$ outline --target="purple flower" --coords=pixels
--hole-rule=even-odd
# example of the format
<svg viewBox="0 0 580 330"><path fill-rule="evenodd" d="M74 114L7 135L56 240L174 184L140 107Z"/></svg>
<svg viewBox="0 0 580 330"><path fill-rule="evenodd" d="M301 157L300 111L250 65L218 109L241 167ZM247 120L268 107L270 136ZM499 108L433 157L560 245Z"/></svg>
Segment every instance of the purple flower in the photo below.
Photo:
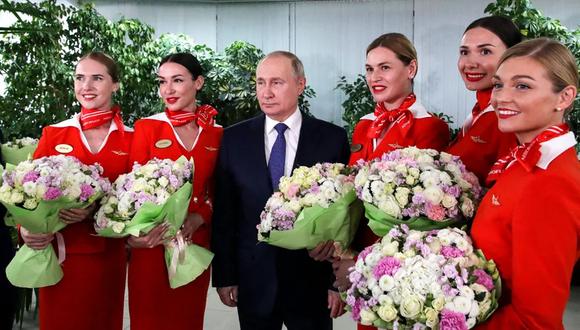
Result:
<svg viewBox="0 0 580 330"><path fill-rule="evenodd" d="M486 273L483 269L474 269L473 273L477 278L476 283L481 285L485 287L489 291L493 290L495 286L494 285L493 280L490 275Z"/></svg>
<svg viewBox="0 0 580 330"><path fill-rule="evenodd" d="M36 171L33 170L33 171L28 172L23 178L22 182L23 184L27 182L36 182L36 181L40 176L40 174Z"/></svg>
<svg viewBox="0 0 580 330"><path fill-rule="evenodd" d="M440 321L439 326L441 330L468 330L467 326L465 316L464 314L452 311L444 308L441 312L441 317Z"/></svg>
<svg viewBox="0 0 580 330"><path fill-rule="evenodd" d="M82 202L86 201L92 196L94 192L94 188L91 185L84 183L82 184L81 185L81 193L79 198Z"/></svg>
<svg viewBox="0 0 580 330"><path fill-rule="evenodd" d="M373 274L374 274L376 279L380 279L384 275L388 275L392 276L401 266L400 261L396 258L388 256L381 259L373 270Z"/></svg>
<svg viewBox="0 0 580 330"><path fill-rule="evenodd" d="M45 193L44 196L44 200L53 200L58 198L62 196L62 192L60 189L52 187L49 187Z"/></svg>
<svg viewBox="0 0 580 330"><path fill-rule="evenodd" d="M442 286L442 290L445 296L450 297L456 297L459 292L457 289L453 288L448 284L443 284Z"/></svg>
<svg viewBox="0 0 580 330"><path fill-rule="evenodd" d="M464 254L459 248L450 246L443 246L441 250L441 254L447 259L460 257L464 256Z"/></svg>

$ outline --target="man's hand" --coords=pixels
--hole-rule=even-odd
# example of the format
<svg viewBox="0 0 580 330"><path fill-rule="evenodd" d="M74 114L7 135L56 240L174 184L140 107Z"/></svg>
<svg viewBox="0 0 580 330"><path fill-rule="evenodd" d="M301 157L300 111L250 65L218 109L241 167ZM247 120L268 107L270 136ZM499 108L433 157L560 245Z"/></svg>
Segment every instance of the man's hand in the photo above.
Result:
<svg viewBox="0 0 580 330"><path fill-rule="evenodd" d="M238 296L238 286L229 286L227 287L221 287L217 288L217 292L219 296L222 303L230 307L235 307L237 306Z"/></svg>
<svg viewBox="0 0 580 330"><path fill-rule="evenodd" d="M129 239L127 241L128 245L133 248L151 248L155 247L164 243L164 237L169 227L168 223L164 223L157 226L150 231L147 235L139 237L129 236Z"/></svg>
<svg viewBox="0 0 580 330"><path fill-rule="evenodd" d="M330 311L330 317L332 318L336 318L342 315L346 312L345 308L345 304L340 297L340 294L337 292L332 290L328 290L328 307Z"/></svg>
<svg viewBox="0 0 580 330"><path fill-rule="evenodd" d="M348 277L350 273L348 269L355 265L355 261L351 259L340 259L333 262L332 265L334 273L336 280L333 285L337 289L342 292L346 291L351 285L350 281Z"/></svg>
<svg viewBox="0 0 580 330"><path fill-rule="evenodd" d="M333 256L335 251L334 242L335 241L330 240L325 242L320 243L313 249L308 252L310 257L315 260L318 261L332 261Z"/></svg>

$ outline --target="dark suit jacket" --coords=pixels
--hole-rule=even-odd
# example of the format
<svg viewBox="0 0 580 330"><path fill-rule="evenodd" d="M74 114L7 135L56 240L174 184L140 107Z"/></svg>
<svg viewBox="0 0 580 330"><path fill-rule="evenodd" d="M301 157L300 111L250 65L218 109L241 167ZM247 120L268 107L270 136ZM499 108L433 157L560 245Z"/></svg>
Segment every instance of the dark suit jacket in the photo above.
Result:
<svg viewBox="0 0 580 330"><path fill-rule="evenodd" d="M215 174L216 188L212 229L212 249L215 254L213 265L213 286L218 287L239 285L238 306L240 312L263 316L270 315L277 300L285 308L296 309L297 313L328 316L327 303L327 292L332 282L332 271L329 263L313 261L305 250L290 251L272 246L265 243L258 243L256 227L260 220L259 216L267 200L273 192L265 155L264 128L265 116L261 115L228 128L224 132L221 149ZM294 167L309 166L322 162L333 162L348 163L349 149L346 133L341 127L310 117L303 116Z"/></svg>

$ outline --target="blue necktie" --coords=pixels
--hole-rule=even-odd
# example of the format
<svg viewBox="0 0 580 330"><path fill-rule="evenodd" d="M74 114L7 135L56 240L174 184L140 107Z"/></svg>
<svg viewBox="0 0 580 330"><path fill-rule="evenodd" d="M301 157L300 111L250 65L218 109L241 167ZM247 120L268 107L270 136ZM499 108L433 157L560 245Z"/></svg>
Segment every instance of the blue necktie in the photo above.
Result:
<svg viewBox="0 0 580 330"><path fill-rule="evenodd" d="M285 130L289 127L282 123L277 123L274 128L279 133L271 150L268 166L270 173L272 186L274 191L277 191L280 178L284 175L285 161L286 147L286 143L284 135Z"/></svg>

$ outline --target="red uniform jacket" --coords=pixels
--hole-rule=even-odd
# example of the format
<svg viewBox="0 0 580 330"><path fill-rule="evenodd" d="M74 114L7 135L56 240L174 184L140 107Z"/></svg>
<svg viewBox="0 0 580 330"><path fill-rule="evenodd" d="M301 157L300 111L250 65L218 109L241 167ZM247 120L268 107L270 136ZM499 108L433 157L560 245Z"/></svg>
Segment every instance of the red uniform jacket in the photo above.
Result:
<svg viewBox="0 0 580 330"><path fill-rule="evenodd" d="M355 164L358 160L368 161L380 157L385 153L401 148L412 146L441 150L449 144L449 129L447 124L442 120L428 113L418 99L409 109L413 113L414 119L412 126L405 136L398 128L396 122L390 126L383 139L378 146L374 147L376 140L368 137L367 133L375 117L373 113L362 117L356 126L352 138L351 155L349 163L351 165ZM372 244L378 239L367 226L365 222L360 226L352 246L359 251Z"/></svg>
<svg viewBox="0 0 580 330"><path fill-rule="evenodd" d="M152 329L202 329L209 278L209 271L205 272L189 284L175 289L169 287L163 247L159 246L151 249L132 249L129 267L129 302L132 330ZM181 155L194 160L193 194L189 205L189 212L201 214L205 222L193 235L192 243L209 248L210 224L212 211L213 175L223 131L221 126L201 128L192 150L185 149L165 113L161 113L135 122L135 137L131 151L131 160L143 164L152 158L177 160Z"/></svg>
<svg viewBox="0 0 580 330"><path fill-rule="evenodd" d="M541 144L542 157L533 171L527 172L518 162L514 162L499 178L483 199L473 224L472 235L476 247L482 250L487 258L495 260L502 279L502 296L499 309L477 329L563 329L562 318L569 295L572 271L580 253L580 165L574 149L575 141L572 132Z"/></svg>
<svg viewBox="0 0 580 330"><path fill-rule="evenodd" d="M457 137L445 151L459 157L466 166L468 170L472 171L478 177L481 184L484 185L487 176L494 163L500 158L504 156L513 148L517 145L517 140L514 134L510 133L503 133L499 131L497 118L492 107L488 106L478 117L474 118L470 115L466 120L466 124L460 131Z"/></svg>
<svg viewBox="0 0 580 330"><path fill-rule="evenodd" d="M62 265L64 273L63 279L56 285L40 289L40 327L44 330L59 329L122 329L123 306L125 283L126 258L123 240L103 238L96 236L92 221L84 221L66 227L59 232L63 235L66 252L66 258ZM104 174L112 183L120 174L128 172L130 146L133 133L131 128L125 127L123 136L113 121L108 135L97 153L92 153L82 132L77 115L71 119L44 128L38 147L34 154L34 158L62 154L76 157L85 164L99 163L104 168Z"/></svg>

